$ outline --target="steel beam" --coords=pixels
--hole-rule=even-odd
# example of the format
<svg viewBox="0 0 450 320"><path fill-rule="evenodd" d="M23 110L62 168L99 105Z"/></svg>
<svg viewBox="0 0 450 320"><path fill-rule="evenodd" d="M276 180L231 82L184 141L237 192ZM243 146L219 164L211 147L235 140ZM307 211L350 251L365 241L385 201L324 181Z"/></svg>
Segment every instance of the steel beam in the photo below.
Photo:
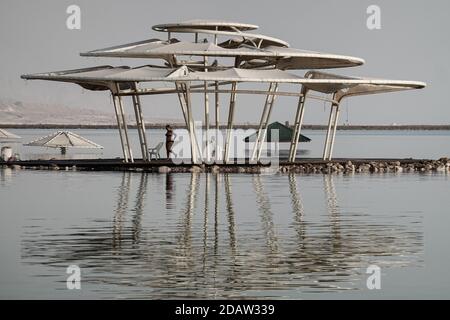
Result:
<svg viewBox="0 0 450 320"><path fill-rule="evenodd" d="M324 148L323 153L323 160L327 160L329 147L329 143L331 135L332 130L332 126L334 115L334 108L335 104L332 104L330 109L330 113L328 123L327 132L325 140Z"/></svg>
<svg viewBox="0 0 450 320"><path fill-rule="evenodd" d="M123 128L119 110L118 103L118 96L114 95L112 91L112 96L116 118L117 123L118 127L121 144L122 152L123 152L124 160L127 163L129 160L128 151L126 147L125 146L125 139L123 135L122 126Z"/></svg>
<svg viewBox="0 0 450 320"><path fill-rule="evenodd" d="M219 87L219 83L217 80L215 83L215 127L216 131L215 136L215 159L217 162L220 158L219 149L218 151L220 132L220 118L219 91L218 93Z"/></svg>
<svg viewBox="0 0 450 320"><path fill-rule="evenodd" d="M336 106L335 118L334 121L332 137L330 146L329 150L328 159L326 160L331 160L332 158L333 149L334 145L337 128L338 121L340 112L340 106L338 103Z"/></svg>
<svg viewBox="0 0 450 320"><path fill-rule="evenodd" d="M302 87L301 91L302 95L299 98L297 110L295 119L293 132L290 147L289 160L290 162L294 162L296 160L296 156L298 147L299 140L301 132L301 128L303 123L305 108L306 95L308 90L304 87Z"/></svg>
<svg viewBox="0 0 450 320"><path fill-rule="evenodd" d="M227 134L224 149L224 154L223 158L225 162L229 162L229 152L231 137L233 124L234 114L236 96L236 92L232 92L230 96L229 112L228 116L227 127ZM232 91L236 91L236 82L232 82Z"/></svg>
<svg viewBox="0 0 450 320"><path fill-rule="evenodd" d="M205 112L204 119L204 123L205 131L204 135L205 139L205 150L206 154L205 159L208 163L210 159L209 134L209 96L207 90L208 86L208 82L206 80L204 83L205 94L204 92L204 114ZM208 72L207 65L207 58L205 55L204 60L205 72Z"/></svg>
<svg viewBox="0 0 450 320"><path fill-rule="evenodd" d="M257 160L260 161L262 150L263 145L266 138L267 132L267 128L270 120L270 116L273 109L273 106L277 96L273 94L271 95L270 96L269 107L267 112L267 116L264 123L262 131L262 135L259 142L259 147L257 151ZM278 83L275 83L273 90L275 94L278 90Z"/></svg>
<svg viewBox="0 0 450 320"><path fill-rule="evenodd" d="M257 135L255 140L255 144L253 149L252 154L250 159L253 161L256 157L260 139L262 134L262 130L264 122L264 120L266 117L267 110L269 103L270 98L270 94L273 90L273 87L274 83L270 83L269 86L268 90L268 94L267 94L263 110L258 128Z"/></svg>
<svg viewBox="0 0 450 320"><path fill-rule="evenodd" d="M132 164L134 161L132 150L130 145L130 141L128 133L127 123L126 122L126 118L124 110L122 98L119 95L117 100L119 109L119 116L121 117L123 126L123 130L125 141L125 145L128 151L129 160ZM116 84L118 90L119 92L119 86Z"/></svg>
<svg viewBox="0 0 450 320"><path fill-rule="evenodd" d="M187 118L189 125L188 127L189 131L190 142L191 152L191 159L194 164L197 164L198 162L197 147L196 149L195 143L196 139L195 138L195 125L192 113L191 97L190 88L190 84L186 82L185 86L186 92L186 98Z"/></svg>
<svg viewBox="0 0 450 320"><path fill-rule="evenodd" d="M139 96L135 95L137 96L132 96L133 103L136 120L137 128L139 139L142 156L143 161L148 161L148 147L146 134L145 129L145 124L143 119L143 115L141 106L141 102ZM135 82L133 86L136 90L137 85Z"/></svg>
<svg viewBox="0 0 450 320"><path fill-rule="evenodd" d="M185 120L186 127L189 133L190 127L187 109L187 101L186 88L183 84L175 83L176 89L178 96L184 120ZM200 147L197 140L197 138L194 134L194 143L198 153L200 154L201 152ZM191 89L190 92L192 92Z"/></svg>

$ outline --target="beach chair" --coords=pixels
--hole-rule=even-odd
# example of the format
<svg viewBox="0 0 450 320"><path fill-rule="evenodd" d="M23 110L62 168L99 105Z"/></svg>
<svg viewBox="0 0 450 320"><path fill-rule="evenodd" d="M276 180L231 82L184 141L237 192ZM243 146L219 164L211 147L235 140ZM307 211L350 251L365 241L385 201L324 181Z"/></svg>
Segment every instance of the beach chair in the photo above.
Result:
<svg viewBox="0 0 450 320"><path fill-rule="evenodd" d="M149 148L148 153L149 151L149 159L153 159L152 158L154 155L155 159L159 159L161 158L160 153L160 151L162 147L164 144L164 142L160 142L153 148Z"/></svg>

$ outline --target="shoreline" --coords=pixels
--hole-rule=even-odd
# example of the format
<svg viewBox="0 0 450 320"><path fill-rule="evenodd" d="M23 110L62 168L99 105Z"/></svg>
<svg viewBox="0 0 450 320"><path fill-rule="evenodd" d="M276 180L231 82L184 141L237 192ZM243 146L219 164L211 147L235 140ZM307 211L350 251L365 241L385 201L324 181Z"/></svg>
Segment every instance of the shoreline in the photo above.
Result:
<svg viewBox="0 0 450 320"><path fill-rule="evenodd" d="M450 130L450 125L338 125L337 130L383 130L424 131L446 131ZM11 129L118 129L117 125L111 124L0 124L0 128ZM327 125L319 125L307 124L302 126L302 129L309 130L327 130ZM258 129L258 124L236 124L233 128L240 129ZM157 123L155 124L146 124L146 129L164 129L167 123ZM185 124L174 123L170 125L176 129L186 128ZM127 126L132 129L138 128L133 124ZM226 123L219 126L222 130L226 128ZM213 130L215 127L211 125L210 129Z"/></svg>

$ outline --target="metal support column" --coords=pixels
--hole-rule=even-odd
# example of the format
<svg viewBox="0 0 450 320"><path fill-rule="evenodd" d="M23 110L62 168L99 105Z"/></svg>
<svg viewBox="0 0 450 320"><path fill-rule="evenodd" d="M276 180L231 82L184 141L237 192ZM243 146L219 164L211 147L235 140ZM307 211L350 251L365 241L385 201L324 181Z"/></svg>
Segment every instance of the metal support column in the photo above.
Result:
<svg viewBox="0 0 450 320"><path fill-rule="evenodd" d="M189 132L189 123L187 109L187 103L186 88L182 84L176 83L175 84L176 88L178 92L178 96L180 104L180 105L188 132ZM195 145L199 154L201 153L200 147L197 140L196 136L194 134L194 139Z"/></svg>
<svg viewBox="0 0 450 320"><path fill-rule="evenodd" d="M302 87L301 94L299 98L297 110L294 122L294 127L290 146L289 155L289 161L293 163L296 159L296 157L301 130L302 125L304 117L305 105L307 90L305 87Z"/></svg>
<svg viewBox="0 0 450 320"><path fill-rule="evenodd" d="M269 85L268 92L265 102L258 129L257 134L257 136L255 140L255 144L252 153L251 158L252 162L254 160L256 156L259 143L260 138L261 139L263 124L264 124L264 120L266 117L267 109L269 104L270 96L271 91L272 93L274 83L271 82Z"/></svg>
<svg viewBox="0 0 450 320"><path fill-rule="evenodd" d="M220 122L219 97L219 83L217 80L215 83L215 126L216 130L215 137L215 159L217 162L220 158L218 146L219 146L220 126Z"/></svg>
<svg viewBox="0 0 450 320"><path fill-rule="evenodd" d="M204 88L205 92L204 97L204 114L205 112L204 119L204 123L205 131L204 135L205 139L205 150L206 154L205 158L206 162L209 162L210 158L209 136L209 96L207 92L208 88L208 84L206 80L204 83ZM207 65L207 61L208 61L206 56L204 56L204 64L205 68L204 71L208 73Z"/></svg>
<svg viewBox="0 0 450 320"><path fill-rule="evenodd" d="M332 137L327 160L331 160L332 159L332 155L335 139L337 128L340 111L340 106L338 103L335 108L336 108L335 117L333 126L333 130Z"/></svg>
<svg viewBox="0 0 450 320"><path fill-rule="evenodd" d="M145 124L144 122L140 98L137 94L132 96L133 103L136 120L137 128L140 144L142 156L143 161L148 161L148 147L146 134L145 129ZM135 82L133 86L135 91L136 93L137 91L137 85Z"/></svg>
<svg viewBox="0 0 450 320"><path fill-rule="evenodd" d="M120 95L118 95L117 98L118 108L119 112L119 116L122 120L123 130L125 145L127 149L129 158L129 161L133 163L134 161L132 150L130 145L128 131L124 109L122 99ZM120 89L118 84L116 82L116 87L118 94L120 91Z"/></svg>
<svg viewBox="0 0 450 320"><path fill-rule="evenodd" d="M331 160L332 154L335 138L339 116L340 110L340 101L336 101L336 94L333 94L332 98L332 102L329 119L323 154L323 160Z"/></svg>
<svg viewBox="0 0 450 320"><path fill-rule="evenodd" d="M335 105L334 103L331 105L329 119L328 124L326 137L324 147L323 156L323 160L326 160L328 155L329 146L330 138L332 130L332 127L334 115L334 109Z"/></svg>
<svg viewBox="0 0 450 320"><path fill-rule="evenodd" d="M122 153L123 151L124 161L127 163L129 160L128 149L125 145L125 138L124 138L122 129L123 127L121 118L119 114L120 114L118 104L118 96L116 96L112 91L112 96L116 118L121 143Z"/></svg>
<svg viewBox="0 0 450 320"><path fill-rule="evenodd" d="M275 101L277 96L275 93L278 91L278 83L275 83L274 86L272 95L270 95L269 108L268 106L267 116L264 122L262 133L261 138L260 136L259 146L257 150L257 160L260 161L262 150L263 145L266 138L267 132L267 128L269 123L270 117L273 107Z"/></svg>
<svg viewBox="0 0 450 320"><path fill-rule="evenodd" d="M227 134L224 149L224 154L223 158L225 162L229 162L229 150L233 124L234 114L236 95L236 82L233 82L231 86L231 93L230 98L229 111L227 125Z"/></svg>
<svg viewBox="0 0 450 320"><path fill-rule="evenodd" d="M186 90L186 104L187 118L189 125L188 125L190 141L191 153L191 159L194 164L198 163L198 160L197 149L195 145L195 125L192 113L191 96L190 88L190 84L186 82L185 86Z"/></svg>

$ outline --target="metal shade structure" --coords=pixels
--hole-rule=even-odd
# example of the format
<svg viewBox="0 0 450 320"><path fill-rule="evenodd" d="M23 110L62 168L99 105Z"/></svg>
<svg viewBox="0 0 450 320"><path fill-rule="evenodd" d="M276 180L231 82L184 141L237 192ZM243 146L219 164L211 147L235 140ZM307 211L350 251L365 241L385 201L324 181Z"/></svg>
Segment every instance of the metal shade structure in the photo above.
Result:
<svg viewBox="0 0 450 320"><path fill-rule="evenodd" d="M104 148L100 145L95 143L81 136L69 131L57 131L57 132L30 142L23 145L28 146L33 146L55 148L60 148L62 154L65 154L67 148L79 148L100 149Z"/></svg>
<svg viewBox="0 0 450 320"><path fill-rule="evenodd" d="M291 142L293 135L293 129L290 128L277 121L272 123L268 125L267 129L268 131L266 137L265 142L278 142L282 143ZM257 136L259 132L255 132L255 133L247 137L243 140L246 142L252 142L256 141ZM309 142L312 140L304 135L300 135L298 141L304 143ZM272 130L278 130L278 136L276 140L272 141Z"/></svg>
<svg viewBox="0 0 450 320"><path fill-rule="evenodd" d="M4 129L0 129L0 142L14 142L14 140L22 139L21 138L21 137L10 132Z"/></svg>
<svg viewBox="0 0 450 320"><path fill-rule="evenodd" d="M159 59L163 60L163 65L147 65L133 68L126 66L102 66L72 70L23 75L22 79L35 79L75 83L89 90L107 90L111 92L125 162L133 162L134 158L129 139L123 101L126 96L132 99L143 161L149 161L147 140L140 96L160 94L177 94L180 108L189 133L191 160L195 163L209 161L210 95L213 95L213 103L216 135L220 127L220 96L229 95L227 125L223 157L224 161L228 162L237 96L241 94L262 94L266 96L257 132L251 160L259 161L263 143L270 138L267 134L270 126L270 118L276 98L281 95L298 98L294 120L288 161L295 161L305 110L306 99L319 99L327 102L331 105L323 156L325 160L331 160L339 114L339 103L346 97L424 88L427 84L417 81L392 80L343 76L313 70L361 66L365 60L356 57L291 48L284 40L248 32L257 29L255 25L213 20L195 20L176 23L159 24L153 27L155 31L167 33L167 40L152 39L81 53L82 56ZM202 94L203 98L205 136L199 144L194 123L192 94ZM269 86L263 89L246 89L238 88L239 83L252 83ZM194 42L172 38L173 33L181 35L194 34ZM279 90L283 84L298 85L296 90ZM303 76L286 70L308 70ZM202 152L200 146L205 146L206 152ZM202 40L199 35L206 37Z"/></svg>

